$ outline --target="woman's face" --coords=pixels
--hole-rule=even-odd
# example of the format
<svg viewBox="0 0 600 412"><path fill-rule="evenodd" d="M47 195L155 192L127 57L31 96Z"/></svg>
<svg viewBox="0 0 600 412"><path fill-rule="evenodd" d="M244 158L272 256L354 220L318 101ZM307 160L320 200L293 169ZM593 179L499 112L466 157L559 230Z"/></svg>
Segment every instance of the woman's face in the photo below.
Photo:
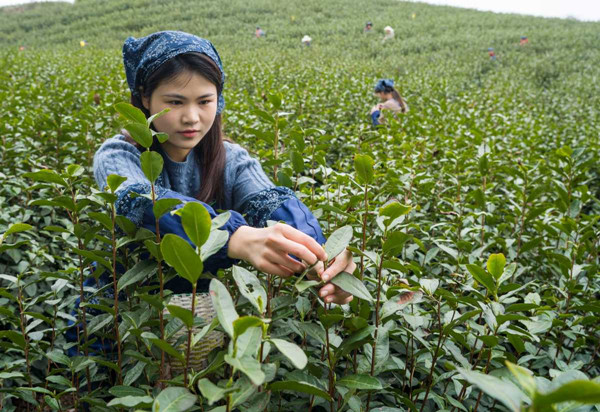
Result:
<svg viewBox="0 0 600 412"><path fill-rule="evenodd" d="M381 101L385 101L388 100L388 94L384 92L376 92L374 93Z"/></svg>
<svg viewBox="0 0 600 412"><path fill-rule="evenodd" d="M169 139L161 146L172 160L180 162L185 160L188 154L202 139L211 127L216 117L218 98L216 86L204 77L194 72L185 71L172 79L161 82L153 92L150 98L142 98L143 105L152 115L161 111L167 107L171 110L152 122L157 131L169 134Z"/></svg>

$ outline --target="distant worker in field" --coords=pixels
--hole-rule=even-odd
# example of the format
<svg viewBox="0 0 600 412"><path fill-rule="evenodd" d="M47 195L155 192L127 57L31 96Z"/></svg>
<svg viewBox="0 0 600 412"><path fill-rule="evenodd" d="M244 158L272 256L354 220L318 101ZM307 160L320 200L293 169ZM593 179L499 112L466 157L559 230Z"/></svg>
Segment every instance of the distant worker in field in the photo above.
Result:
<svg viewBox="0 0 600 412"><path fill-rule="evenodd" d="M524 45L528 44L529 40L528 42L528 37L526 36L521 36L520 39L519 45Z"/></svg>
<svg viewBox="0 0 600 412"><path fill-rule="evenodd" d="M255 34L256 38L260 38L265 36L267 34L258 26L257 25L255 32Z"/></svg>
<svg viewBox="0 0 600 412"><path fill-rule="evenodd" d="M310 36L306 35L302 38L301 42L302 42L304 46L309 47L311 45L312 39Z"/></svg>
<svg viewBox="0 0 600 412"><path fill-rule="evenodd" d="M394 39L395 34L394 29L390 26L386 26L384 29L384 37L382 41L383 42Z"/></svg>
<svg viewBox="0 0 600 412"><path fill-rule="evenodd" d="M393 114L408 112L409 108L406 102L394 87L394 81L391 79L383 79L378 81L375 87L374 92L381 102L373 107L370 112L372 123L375 126L382 124L384 118L383 111L388 110Z"/></svg>
<svg viewBox="0 0 600 412"><path fill-rule="evenodd" d="M493 48L491 47L489 48L488 49L488 54L490 58L490 60L496 60L496 55Z"/></svg>
<svg viewBox="0 0 600 412"><path fill-rule="evenodd" d="M80 47L85 47L87 44L88 43L84 40L81 40L80 43Z"/></svg>
<svg viewBox="0 0 600 412"><path fill-rule="evenodd" d="M365 32L363 33L368 33L372 32L373 27L373 23L371 22L367 22L363 30Z"/></svg>

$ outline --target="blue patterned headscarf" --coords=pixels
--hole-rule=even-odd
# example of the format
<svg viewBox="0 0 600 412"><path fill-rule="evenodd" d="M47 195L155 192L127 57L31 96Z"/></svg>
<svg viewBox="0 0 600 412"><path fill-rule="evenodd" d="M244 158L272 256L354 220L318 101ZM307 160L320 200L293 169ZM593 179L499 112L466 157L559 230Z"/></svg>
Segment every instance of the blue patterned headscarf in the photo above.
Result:
<svg viewBox="0 0 600 412"><path fill-rule="evenodd" d="M218 67L221 72L221 78L223 85L225 81L225 75L219 55L210 41L187 33L176 31L161 31L138 39L131 37L127 38L123 46L123 57L127 80L130 89L133 96L140 98L139 88L146 82L150 75L164 63L178 55L191 52L201 53L209 57ZM224 98L221 91L218 96L217 115L223 111L225 104Z"/></svg>
<svg viewBox="0 0 600 412"><path fill-rule="evenodd" d="M382 79L377 82L377 83L375 87L375 92L385 92L387 87L388 91L390 90L388 89L393 89L394 85L394 81L391 79Z"/></svg>

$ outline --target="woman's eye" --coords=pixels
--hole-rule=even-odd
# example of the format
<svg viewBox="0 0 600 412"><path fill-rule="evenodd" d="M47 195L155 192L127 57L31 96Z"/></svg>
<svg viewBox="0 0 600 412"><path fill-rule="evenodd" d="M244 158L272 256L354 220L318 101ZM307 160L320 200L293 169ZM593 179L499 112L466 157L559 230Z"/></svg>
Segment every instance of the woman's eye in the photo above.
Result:
<svg viewBox="0 0 600 412"><path fill-rule="evenodd" d="M211 102L211 100L201 100L200 103L201 105L205 105Z"/></svg>
<svg viewBox="0 0 600 412"><path fill-rule="evenodd" d="M178 105L182 103L179 101L174 100L172 101L167 102L172 105Z"/></svg>

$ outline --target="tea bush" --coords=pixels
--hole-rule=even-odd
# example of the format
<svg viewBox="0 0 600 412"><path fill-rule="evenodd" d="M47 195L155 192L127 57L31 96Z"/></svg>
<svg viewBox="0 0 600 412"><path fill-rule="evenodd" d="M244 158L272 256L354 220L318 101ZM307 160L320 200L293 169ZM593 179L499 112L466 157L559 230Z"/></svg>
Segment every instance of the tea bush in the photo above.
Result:
<svg viewBox="0 0 600 412"><path fill-rule="evenodd" d="M377 411L600 410L598 303L599 83L598 24L486 13L389 1L275 3L267 0L248 6L241 2L146 1L130 4L109 0L101 2L80 1L73 5L48 4L0 10L0 68L1 158L0 184L0 404L3 410L65 410L70 402L96 410L282 410ZM136 116L125 104L128 94L119 51L123 38L169 28L191 31L215 40L227 70L225 132L250 150L277 184L293 188L319 219L328 238L329 257L349 246L358 264L357 273L339 276L338 283L357 297L347 306L324 305L307 278L280 279L238 266L213 276L202 273L202 262L222 240L218 220L211 222L191 204L182 208L184 226L200 249L186 249L175 236L157 237L114 213L114 193L121 181L112 175L107 192L99 192L91 174L91 159L98 146ZM170 304L171 294L159 286L176 275L193 281L209 276L217 317L210 323ZM411 111L375 130L368 121L372 87L379 77L394 77ZM185 366L190 350L214 330L226 334L227 344L210 352L208 366L170 374L168 365L177 361ZM383 45L379 33L361 34L365 20L397 28L395 41ZM83 325L78 343L67 341L68 321ZM256 23L268 31L265 40L251 38ZM315 39L310 49L300 47L300 37L307 32ZM525 29L531 44L520 48L517 41ZM499 59L490 62L485 50L493 44ZM108 353L97 349L100 343L113 342L119 341ZM167 214L174 204L156 202L156 208ZM82 286L88 278L97 279L96 287ZM99 280L104 273L111 279L105 286ZM174 250L185 256L178 264ZM85 302L74 312L76 299ZM78 47L84 37L90 46Z"/></svg>

